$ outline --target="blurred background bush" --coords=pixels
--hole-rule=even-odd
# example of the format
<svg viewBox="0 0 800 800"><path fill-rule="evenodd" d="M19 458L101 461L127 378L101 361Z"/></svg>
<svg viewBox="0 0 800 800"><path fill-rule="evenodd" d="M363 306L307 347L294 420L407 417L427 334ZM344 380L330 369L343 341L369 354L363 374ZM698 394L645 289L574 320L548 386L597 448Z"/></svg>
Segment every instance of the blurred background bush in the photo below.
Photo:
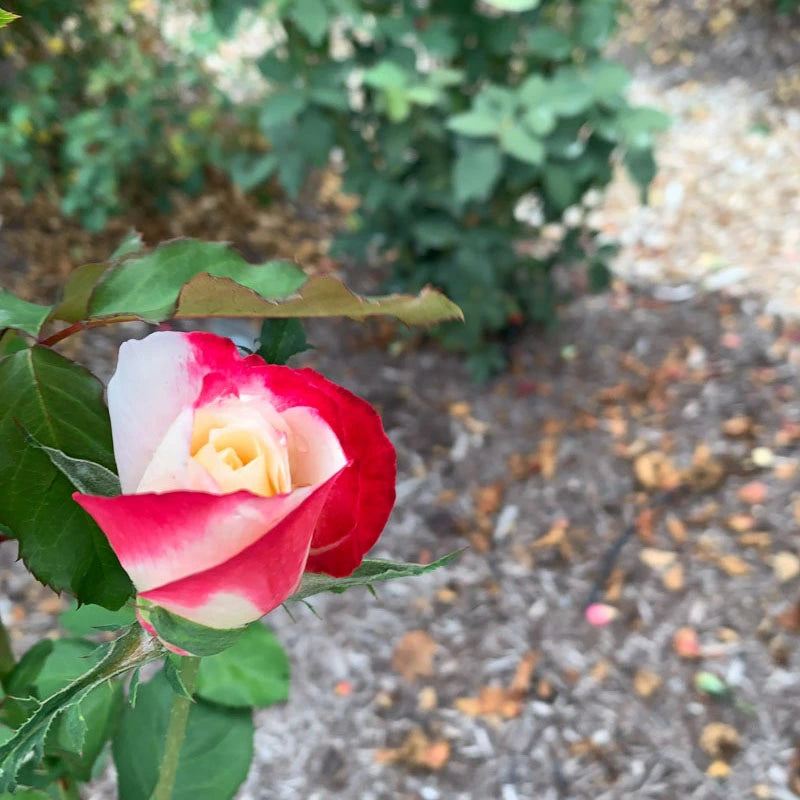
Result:
<svg viewBox="0 0 800 800"><path fill-rule="evenodd" d="M363 264L390 264L390 288L415 289L429 283L442 288L465 309L466 325L443 326L438 333L445 345L467 351L475 374L485 376L503 366L503 342L525 321L552 322L558 293L553 270L558 265L580 266L593 289L605 286L613 243L599 240L584 213L611 179L615 159L621 159L644 192L655 171L652 135L668 126L667 116L652 108L632 106L625 98L630 75L622 65L603 57L603 49L615 31L621 4L615 0L299 0L209 0L159 4L151 0L99 0L78 4L61 0L20 0L6 5L21 18L4 31L0 112L0 167L29 197L42 189L58 197L62 211L95 231L131 207L167 212L172 191L201 192L210 176L222 172L242 189L267 200L275 181L290 198L297 199L312 173L333 161L343 177L343 189L361 199L334 243L333 252Z"/></svg>

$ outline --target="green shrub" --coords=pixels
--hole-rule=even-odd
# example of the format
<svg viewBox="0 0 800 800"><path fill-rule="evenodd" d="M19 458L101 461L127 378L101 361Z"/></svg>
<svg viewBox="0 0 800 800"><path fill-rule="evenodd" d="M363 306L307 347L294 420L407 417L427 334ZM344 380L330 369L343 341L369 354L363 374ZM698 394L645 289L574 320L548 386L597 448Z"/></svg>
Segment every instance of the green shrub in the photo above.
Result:
<svg viewBox="0 0 800 800"><path fill-rule="evenodd" d="M475 371L485 375L502 364L501 347L494 335L523 320L551 321L557 295L552 272L557 263L583 262L594 286L604 283L609 246L600 246L576 209L568 214L564 240L551 253L536 244L542 225L557 221L591 189L603 188L611 180L614 152L620 153L634 178L645 188L653 176L652 133L665 127L666 117L654 109L630 107L624 96L631 76L622 65L602 58L602 49L616 28L617 0L486 0L480 3L463 0L286 0L278 5L287 40L258 64L276 91L263 104L259 123L272 148L266 164L292 196L299 191L307 166L324 164L334 144L344 156L344 189L363 198L351 230L337 239L337 249L363 260L374 245L392 262L396 284L415 289L429 282L444 289L465 311L467 325L444 326L439 333L446 344L470 352ZM540 204L540 224L532 228L514 216L521 198L528 196Z"/></svg>
<svg viewBox="0 0 800 800"><path fill-rule="evenodd" d="M78 216L88 229L102 230L109 217L142 198L164 209L172 186L191 192L202 188L205 165L223 157L227 149L240 146L224 126L232 104L215 88L198 52L183 53L169 46L159 33L158 22L136 12L137 3L118 0L75 2L68 0L11 0L6 4L20 17L0 34L0 173L11 173L27 196L42 188L56 189L65 215Z"/></svg>
<svg viewBox="0 0 800 800"><path fill-rule="evenodd" d="M604 284L611 245L601 244L579 209L584 196L608 184L617 152L643 189L653 177L652 133L666 126L666 117L653 109L631 107L626 100L629 72L601 54L616 25L618 0L257 0L185 0L197 19L191 47L178 49L161 36L161 21L138 13L142 0L95 0L78 4L63 0L17 0L11 9L22 17L3 31L4 71L13 70L0 97L0 169L10 170L28 194L46 185L60 193L63 210L96 229L131 202L152 202L164 209L171 187L199 191L208 166L224 169L246 191L275 178L296 199L310 170L328 165L332 151L341 154L345 190L361 196L361 204L334 248L363 264L374 253L393 266L393 286L414 290L428 283L441 287L464 308L467 324L443 326L438 333L447 345L470 352L474 370L484 375L503 365L501 337L523 321L551 322L558 297L553 273L557 265L583 264L594 287ZM224 37L232 34L245 7L278 29L277 43L256 64L267 84L266 98L235 102L218 88L202 59ZM535 225L518 218L523 205L533 210ZM185 5L160 3L160 14L175 13ZM552 239L553 224L562 223L560 235Z"/></svg>

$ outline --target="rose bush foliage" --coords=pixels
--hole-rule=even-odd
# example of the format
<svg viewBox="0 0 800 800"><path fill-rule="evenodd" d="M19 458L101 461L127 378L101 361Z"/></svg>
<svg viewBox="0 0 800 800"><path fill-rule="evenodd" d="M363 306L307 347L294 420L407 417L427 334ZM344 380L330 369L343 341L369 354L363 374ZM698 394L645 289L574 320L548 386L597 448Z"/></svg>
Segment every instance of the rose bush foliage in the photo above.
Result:
<svg viewBox="0 0 800 800"><path fill-rule="evenodd" d="M75 499L97 520L141 597L191 621L217 628L238 627L259 618L281 604L296 588L305 569L340 577L352 574L381 533L394 503L395 453L371 405L311 370L268 365L257 355L242 357L231 340L207 333L158 332L122 345L117 370L108 386L108 398L115 452L123 494L113 498L76 493Z"/></svg>

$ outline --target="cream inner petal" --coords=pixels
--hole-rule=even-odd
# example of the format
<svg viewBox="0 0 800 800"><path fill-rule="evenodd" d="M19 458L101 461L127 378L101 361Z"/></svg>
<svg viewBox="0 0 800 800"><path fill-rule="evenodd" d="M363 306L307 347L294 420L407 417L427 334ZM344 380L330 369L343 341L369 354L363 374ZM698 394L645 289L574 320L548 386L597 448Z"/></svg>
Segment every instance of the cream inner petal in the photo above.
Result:
<svg viewBox="0 0 800 800"><path fill-rule="evenodd" d="M293 487L289 456L290 432L276 414L264 413L250 403L238 399L227 403L204 407L195 412L190 448L190 458L205 469L217 484L222 494L245 490L266 497L289 492Z"/></svg>

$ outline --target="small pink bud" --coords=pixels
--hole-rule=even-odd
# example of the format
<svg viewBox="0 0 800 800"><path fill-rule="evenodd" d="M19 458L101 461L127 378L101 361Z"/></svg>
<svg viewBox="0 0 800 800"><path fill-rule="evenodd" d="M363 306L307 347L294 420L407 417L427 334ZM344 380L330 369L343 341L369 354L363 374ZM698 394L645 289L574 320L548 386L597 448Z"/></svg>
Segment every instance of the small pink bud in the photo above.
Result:
<svg viewBox="0 0 800 800"><path fill-rule="evenodd" d="M619 613L615 607L602 603L593 603L586 608L584 613L587 620L591 625L601 627L606 625L615 619Z"/></svg>

